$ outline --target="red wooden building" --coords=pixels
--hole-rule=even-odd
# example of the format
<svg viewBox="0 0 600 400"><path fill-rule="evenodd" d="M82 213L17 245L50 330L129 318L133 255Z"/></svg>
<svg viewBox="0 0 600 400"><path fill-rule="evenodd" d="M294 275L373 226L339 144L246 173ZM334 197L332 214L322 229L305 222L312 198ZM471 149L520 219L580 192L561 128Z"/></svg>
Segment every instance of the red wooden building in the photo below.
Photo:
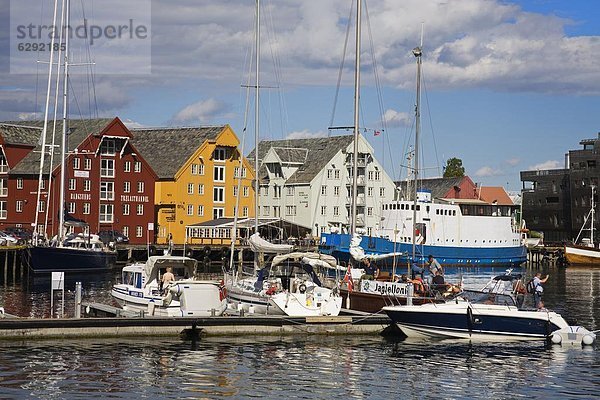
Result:
<svg viewBox="0 0 600 400"><path fill-rule="evenodd" d="M118 118L110 119L70 120L67 144L69 152L66 162L65 197L65 211L71 217L86 221L92 233L107 230L123 231L132 244L143 244L153 240L154 233L148 231L149 223L154 223L154 197L156 174L131 143L132 134ZM8 163L8 200L6 206L6 218L0 220L0 227L15 226L31 227L35 223L41 148L38 144L34 149L30 139L36 135L39 142L43 124L39 121L0 124L0 136L15 136L14 131L23 130L30 150L21 159L16 149L8 148L4 152ZM39 204L38 231L42 232L46 217L48 221L47 235L51 237L58 232L59 200L60 155L56 149L51 168L50 155L47 151L44 167L44 183ZM58 123L56 144L60 144L61 123ZM50 169L52 182L48 192L48 179ZM51 144L51 134L45 143ZM16 159L14 166L9 162Z"/></svg>

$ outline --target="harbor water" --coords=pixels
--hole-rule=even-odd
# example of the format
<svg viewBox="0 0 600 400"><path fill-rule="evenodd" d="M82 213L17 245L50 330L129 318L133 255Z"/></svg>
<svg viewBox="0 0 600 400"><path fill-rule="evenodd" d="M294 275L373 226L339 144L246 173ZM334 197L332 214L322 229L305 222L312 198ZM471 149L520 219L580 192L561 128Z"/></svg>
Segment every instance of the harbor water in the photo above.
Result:
<svg viewBox="0 0 600 400"><path fill-rule="evenodd" d="M291 398L326 399L339 397L384 399L395 398L477 399L530 398L590 399L600 397L600 346L554 346L539 342L471 343L464 341L414 341L395 336L315 336L298 334L284 337L212 337L195 340L179 338L146 338L28 341L3 341L0 356L0 398L146 398L159 399L182 398ZM544 297L546 306L559 312L570 322L594 330L600 329L600 270L588 268L549 268L542 272L550 274ZM23 316L50 317L50 279L36 277L23 283L3 282L0 288L0 303L9 313ZM71 299L75 280L83 281L84 301L111 302L109 290L116 276L110 273L99 277L66 277L66 314L72 313ZM497 269L482 268L466 270L448 270L448 280L456 280L462 274L466 287L481 287L492 275L504 272ZM534 272L523 268L522 273L528 277Z"/></svg>

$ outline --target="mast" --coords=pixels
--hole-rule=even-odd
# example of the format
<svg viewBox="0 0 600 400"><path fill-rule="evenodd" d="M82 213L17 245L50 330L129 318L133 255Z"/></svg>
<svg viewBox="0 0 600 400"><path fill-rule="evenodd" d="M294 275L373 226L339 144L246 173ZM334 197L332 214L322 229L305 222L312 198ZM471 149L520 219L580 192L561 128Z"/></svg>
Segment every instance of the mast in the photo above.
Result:
<svg viewBox="0 0 600 400"><path fill-rule="evenodd" d="M62 244L64 237L64 209L65 195L66 159L67 147L68 119L68 78L69 56L69 37L68 33L64 35L65 44L64 59L63 97L63 117L61 159L60 188L59 213L59 228L58 235L59 243ZM65 24L65 28L69 26L70 16L70 0L66 0Z"/></svg>
<svg viewBox="0 0 600 400"><path fill-rule="evenodd" d="M358 151L359 129L359 113L360 91L360 60L361 18L362 0L357 0L356 33L355 64L355 80L354 84L355 88L354 101L354 124L353 155L352 159L353 163L352 170L352 191L351 224L351 230L350 235L354 235L356 231L357 205L358 187L358 180L357 176L358 172Z"/></svg>
<svg viewBox="0 0 600 400"><path fill-rule="evenodd" d="M591 187L591 212L590 210L591 216L590 239L590 243L591 247L594 247L594 218L595 214L594 195L596 187L593 184Z"/></svg>
<svg viewBox="0 0 600 400"><path fill-rule="evenodd" d="M255 39L256 53L256 78L255 107L255 155L254 159L255 173L255 201L254 205L255 211L255 233L258 233L258 223L259 201L259 164L258 160L259 156L259 103L260 98L259 94L260 62L260 0L256 0L256 35Z"/></svg>
<svg viewBox="0 0 600 400"><path fill-rule="evenodd" d="M421 74L422 50L423 34L421 34L421 45L413 49L413 54L416 58L417 64L416 102L415 111L415 137L414 160L413 166L414 176L413 220L412 239L412 262L415 262L416 252L416 231L417 209L417 202L419 159L419 146L420 124L420 108Z"/></svg>

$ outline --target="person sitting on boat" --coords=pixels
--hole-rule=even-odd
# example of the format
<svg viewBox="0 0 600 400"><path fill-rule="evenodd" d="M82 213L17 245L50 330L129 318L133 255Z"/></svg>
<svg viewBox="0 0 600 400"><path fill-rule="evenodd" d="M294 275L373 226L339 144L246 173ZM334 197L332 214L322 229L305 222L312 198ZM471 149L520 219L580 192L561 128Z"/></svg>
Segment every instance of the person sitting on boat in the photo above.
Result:
<svg viewBox="0 0 600 400"><path fill-rule="evenodd" d="M417 295L425 295L426 291L424 283L422 277L418 274L414 279L410 280L408 280L408 282L413 284L416 296Z"/></svg>
<svg viewBox="0 0 600 400"><path fill-rule="evenodd" d="M533 279L534 292L533 294L535 307L539 309L543 308L542 296L544 290L542 284L548 280L549 276L548 274L543 280L541 277L541 273L537 272Z"/></svg>
<svg viewBox="0 0 600 400"><path fill-rule="evenodd" d="M163 289L163 288L167 288L171 283L175 281L175 278L173 273L172 272L172 267L167 267L166 271L163 275L161 281L161 287L159 288L162 293Z"/></svg>
<svg viewBox="0 0 600 400"><path fill-rule="evenodd" d="M431 255L430 256L429 254L427 263L430 273L435 277L438 271L439 271L442 276L444 275L444 272L442 267L438 261Z"/></svg>
<svg viewBox="0 0 600 400"><path fill-rule="evenodd" d="M361 280L373 280L377 271L373 265L371 263L370 258L366 257L362 259L362 268L364 269L365 273L361 276Z"/></svg>
<svg viewBox="0 0 600 400"><path fill-rule="evenodd" d="M452 285L445 282L444 276L442 275L440 270L437 270L435 275L432 280L432 289L436 290L440 292L445 292L451 289Z"/></svg>

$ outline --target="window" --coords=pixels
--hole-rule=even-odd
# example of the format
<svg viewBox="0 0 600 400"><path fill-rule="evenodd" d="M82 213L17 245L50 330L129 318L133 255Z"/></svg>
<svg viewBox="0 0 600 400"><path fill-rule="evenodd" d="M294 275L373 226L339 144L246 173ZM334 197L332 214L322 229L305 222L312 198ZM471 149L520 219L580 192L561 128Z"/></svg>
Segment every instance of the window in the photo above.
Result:
<svg viewBox="0 0 600 400"><path fill-rule="evenodd" d="M244 186L243 189L243 197L248 197L249 195L249 188L248 186Z"/></svg>
<svg viewBox="0 0 600 400"><path fill-rule="evenodd" d="M126 216L130 215L130 204L126 203L123 203L122 206L122 213L125 217Z"/></svg>
<svg viewBox="0 0 600 400"><path fill-rule="evenodd" d="M3 197L7 197L8 195L7 179L1 178L0 181L0 196Z"/></svg>
<svg viewBox="0 0 600 400"><path fill-rule="evenodd" d="M340 171L339 169L335 169L334 174L334 179L340 179Z"/></svg>
<svg viewBox="0 0 600 400"><path fill-rule="evenodd" d="M290 206L286 206L286 215L291 216L295 216L296 214L296 206L294 205L288 205Z"/></svg>
<svg viewBox="0 0 600 400"><path fill-rule="evenodd" d="M40 186L43 191L45 188L45 180L43 180L42 179L41 184Z"/></svg>
<svg viewBox="0 0 600 400"><path fill-rule="evenodd" d="M321 206L321 215L324 216L327 214L327 206Z"/></svg>
<svg viewBox="0 0 600 400"><path fill-rule="evenodd" d="M224 187L215 187L213 191L213 201L217 203L224 203Z"/></svg>
<svg viewBox="0 0 600 400"><path fill-rule="evenodd" d="M9 167L6 159L3 153L1 151L0 153L0 173L8 173L9 171Z"/></svg>
<svg viewBox="0 0 600 400"><path fill-rule="evenodd" d="M123 192L126 193L130 193L131 189L131 185L129 181L125 181L123 185Z"/></svg>
<svg viewBox="0 0 600 400"><path fill-rule="evenodd" d="M204 206L202 205L198 205L197 211L197 215L200 216L204 216Z"/></svg>
<svg viewBox="0 0 600 400"><path fill-rule="evenodd" d="M295 187L293 186L289 186L285 189L287 190L287 195L290 196L294 196L295 192Z"/></svg>
<svg viewBox="0 0 600 400"><path fill-rule="evenodd" d="M0 201L0 219L7 219L7 202L5 201Z"/></svg>
<svg viewBox="0 0 600 400"><path fill-rule="evenodd" d="M114 208L112 204L101 204L100 207L99 223L112 223L113 221L113 208Z"/></svg>
<svg viewBox="0 0 600 400"><path fill-rule="evenodd" d="M45 212L45 205L46 205L45 201L41 200L40 200L38 204L38 212L41 213Z"/></svg>
<svg viewBox="0 0 600 400"><path fill-rule="evenodd" d="M327 172L327 177L328 179L332 179L333 177L333 171L332 169L328 169Z"/></svg>
<svg viewBox="0 0 600 400"><path fill-rule="evenodd" d="M333 209L333 215L335 216L339 216L339 206L334 206Z"/></svg>
<svg viewBox="0 0 600 400"><path fill-rule="evenodd" d="M91 180L84 180L84 191L91 191Z"/></svg>
<svg viewBox="0 0 600 400"><path fill-rule="evenodd" d="M376 181L380 181L381 179L381 171L375 171L375 179Z"/></svg>
<svg viewBox="0 0 600 400"><path fill-rule="evenodd" d="M103 200L114 200L114 182L112 182L102 181L100 185L100 199Z"/></svg>
<svg viewBox="0 0 600 400"><path fill-rule="evenodd" d="M131 162L129 161L125 161L124 166L124 172L131 172Z"/></svg>
<svg viewBox="0 0 600 400"><path fill-rule="evenodd" d="M23 210L23 202L22 200L18 200L16 203L16 211L17 213L21 213Z"/></svg>
<svg viewBox="0 0 600 400"><path fill-rule="evenodd" d="M198 184L198 194L200 195L204 195L204 184Z"/></svg>
<svg viewBox="0 0 600 400"><path fill-rule="evenodd" d="M76 203L72 202L69 202L68 205L68 213L73 214L76 212Z"/></svg>
<svg viewBox="0 0 600 400"><path fill-rule="evenodd" d="M269 194L269 187L267 186L263 186L262 188L262 192L263 196L268 196Z"/></svg>
<svg viewBox="0 0 600 400"><path fill-rule="evenodd" d="M233 195L234 197L238 197L238 186L236 185L237 186L233 186Z"/></svg>
<svg viewBox="0 0 600 400"><path fill-rule="evenodd" d="M73 179L69 179L69 185L68 189L71 190L76 190L76 179L72 178Z"/></svg>
<svg viewBox="0 0 600 400"><path fill-rule="evenodd" d="M281 186L276 185L273 187L274 191L274 198L280 198L281 196Z"/></svg>
<svg viewBox="0 0 600 400"><path fill-rule="evenodd" d="M327 187L326 185L322 185L321 190L321 195L326 196L327 194Z"/></svg>
<svg viewBox="0 0 600 400"><path fill-rule="evenodd" d="M122 228L122 232L124 236L129 237L129 227L127 226L123 226Z"/></svg>
<svg viewBox="0 0 600 400"><path fill-rule="evenodd" d="M137 192L140 193L144 193L144 186L145 186L143 181L138 181L137 184Z"/></svg>
<svg viewBox="0 0 600 400"><path fill-rule="evenodd" d="M370 197L374 196L373 195L373 187L368 187L367 190L367 195Z"/></svg>
<svg viewBox="0 0 600 400"><path fill-rule="evenodd" d="M107 138L103 138L100 148L100 153L103 155L115 155L116 151L116 141L113 139Z"/></svg>
<svg viewBox="0 0 600 400"><path fill-rule="evenodd" d="M84 161L84 169L87 170L91 170L92 166L92 160L89 158L85 158Z"/></svg>
<svg viewBox="0 0 600 400"><path fill-rule="evenodd" d="M339 186L335 186L334 189L334 196L339 196L340 194L340 188Z"/></svg>
<svg viewBox="0 0 600 400"><path fill-rule="evenodd" d="M225 166L214 166L214 181L217 182L224 182L225 180Z"/></svg>
<svg viewBox="0 0 600 400"><path fill-rule="evenodd" d="M144 205L142 204L138 204L136 207L136 214L140 216L144 214Z"/></svg>
<svg viewBox="0 0 600 400"><path fill-rule="evenodd" d="M199 167L199 175L205 175L205 168L204 164L200 164Z"/></svg>
<svg viewBox="0 0 600 400"><path fill-rule="evenodd" d="M368 178L369 180L373 180L374 178L374 171L368 171Z"/></svg>
<svg viewBox="0 0 600 400"><path fill-rule="evenodd" d="M90 203L84 203L83 206L83 214L88 215L90 214L91 207Z"/></svg>
<svg viewBox="0 0 600 400"><path fill-rule="evenodd" d="M143 237L143 227L141 226L136 226L136 237L139 238Z"/></svg>
<svg viewBox="0 0 600 400"><path fill-rule="evenodd" d="M198 164L192 164L191 167L191 174L194 175L198 175Z"/></svg>
<svg viewBox="0 0 600 400"><path fill-rule="evenodd" d="M245 206L243 207L242 216L244 217L248 217L248 211L249 211L247 206Z"/></svg>
<svg viewBox="0 0 600 400"><path fill-rule="evenodd" d="M115 176L114 165L114 160L110 159L102 159L101 162L101 177L109 177L113 178Z"/></svg>
<svg viewBox="0 0 600 400"><path fill-rule="evenodd" d="M280 207L278 206L273 206L273 215L274 217L279 218L281 216L280 213Z"/></svg>
<svg viewBox="0 0 600 400"><path fill-rule="evenodd" d="M226 161L227 155L227 149L223 148L216 148L213 153L213 160L216 161Z"/></svg>
<svg viewBox="0 0 600 400"><path fill-rule="evenodd" d="M134 172L139 173L140 173L142 169L142 165L141 161L136 161L134 165Z"/></svg>
<svg viewBox="0 0 600 400"><path fill-rule="evenodd" d="M194 184L192 183L188 183L187 188L187 193L189 194L193 194L194 192Z"/></svg>
<svg viewBox="0 0 600 400"><path fill-rule="evenodd" d="M23 178L17 178L16 188L19 189L23 189Z"/></svg>
<svg viewBox="0 0 600 400"><path fill-rule="evenodd" d="M379 190L379 195L380 197L384 197L385 195L385 187L380 187Z"/></svg>
<svg viewBox="0 0 600 400"><path fill-rule="evenodd" d="M373 216L373 207L367 207L367 216Z"/></svg>
<svg viewBox="0 0 600 400"><path fill-rule="evenodd" d="M263 206L263 216L269 216L270 214L270 207L268 206Z"/></svg>
<svg viewBox="0 0 600 400"><path fill-rule="evenodd" d="M80 168L80 159L79 157L75 157L74 159L73 157L73 169L75 170L79 170Z"/></svg>
<svg viewBox="0 0 600 400"><path fill-rule="evenodd" d="M213 219L215 219L222 218L224 214L224 208L220 207L217 207L213 208Z"/></svg>

